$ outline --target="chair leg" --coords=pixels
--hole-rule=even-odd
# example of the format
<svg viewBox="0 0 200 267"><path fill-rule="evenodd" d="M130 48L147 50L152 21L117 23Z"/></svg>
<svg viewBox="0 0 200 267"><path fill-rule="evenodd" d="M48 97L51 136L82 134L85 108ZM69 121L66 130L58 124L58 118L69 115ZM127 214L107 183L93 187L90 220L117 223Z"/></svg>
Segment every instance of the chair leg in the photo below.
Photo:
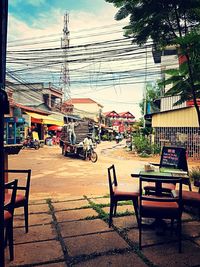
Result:
<svg viewBox="0 0 200 267"><path fill-rule="evenodd" d="M7 225L5 229L5 234L4 247L5 249L7 247L8 239L8 234Z"/></svg>
<svg viewBox="0 0 200 267"><path fill-rule="evenodd" d="M117 203L115 203L114 206L114 216L116 216L117 208Z"/></svg>
<svg viewBox="0 0 200 267"><path fill-rule="evenodd" d="M179 249L179 253L183 252L182 251L182 241L181 243L182 239L181 241L182 237L182 228L181 219L180 217L177 221L178 227L178 237Z"/></svg>
<svg viewBox="0 0 200 267"><path fill-rule="evenodd" d="M6 228L9 244L9 245L10 261L13 261L14 257L14 251L13 236L13 222L11 222L13 221L9 222Z"/></svg>
<svg viewBox="0 0 200 267"><path fill-rule="evenodd" d="M112 200L110 204L110 208L109 221L109 227L111 227L112 221L113 212L114 208L114 203Z"/></svg>
<svg viewBox="0 0 200 267"><path fill-rule="evenodd" d="M137 200L132 200L134 208L137 221L138 225L139 225L138 211L138 200L136 199Z"/></svg>
<svg viewBox="0 0 200 267"><path fill-rule="evenodd" d="M142 225L141 216L138 220L139 234L139 250L142 250Z"/></svg>
<svg viewBox="0 0 200 267"><path fill-rule="evenodd" d="M25 203L24 210L25 224L25 232L28 233L28 202L26 205Z"/></svg>

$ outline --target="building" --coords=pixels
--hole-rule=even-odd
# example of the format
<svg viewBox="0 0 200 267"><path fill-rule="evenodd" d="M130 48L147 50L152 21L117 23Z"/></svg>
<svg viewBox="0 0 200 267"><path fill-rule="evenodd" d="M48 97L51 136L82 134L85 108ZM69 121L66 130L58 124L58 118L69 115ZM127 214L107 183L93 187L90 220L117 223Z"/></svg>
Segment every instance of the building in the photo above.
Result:
<svg viewBox="0 0 200 267"><path fill-rule="evenodd" d="M57 111L61 108L62 92L52 87L50 83L46 86L40 83L34 84L25 84L27 85L14 84L10 82L6 82L6 89L8 96L10 107L10 114L5 115L4 131L4 142L8 144L12 144L21 143L26 137L28 135L29 129L33 128L37 129L37 133L38 139L43 140L47 133L48 126L56 125L60 126L63 125L64 120L63 119L64 115Z"/></svg>
<svg viewBox="0 0 200 267"><path fill-rule="evenodd" d="M112 127L115 132L126 133L126 132L130 132L132 131L132 127L135 122L135 116L131 113L129 111L125 112L117 113L117 112L113 110L114 111L107 112L103 114L105 119L105 125L109 127Z"/></svg>
<svg viewBox="0 0 200 267"><path fill-rule="evenodd" d="M180 105L173 106L174 104L179 98L179 96L175 96L165 97L164 95L170 87L168 84L164 89L161 99L155 101L159 110L149 112L146 116L146 118L150 118L153 129L154 127L155 138L155 142L161 146L165 145L182 146L186 148L188 156L200 159L200 134L197 115L192 101L186 101ZM161 65L161 69L164 70L171 68L175 68L179 66L183 61L183 56L177 56L177 50L172 47L168 47L162 54L160 59ZM164 74L163 72L163 78L165 78ZM155 59L159 62L158 58Z"/></svg>
<svg viewBox="0 0 200 267"><path fill-rule="evenodd" d="M63 103L63 105L69 109L73 106L73 114L79 115L79 116L83 118L84 117L89 118L97 122L97 121L101 120L103 105L100 104L93 100L89 98L71 98Z"/></svg>

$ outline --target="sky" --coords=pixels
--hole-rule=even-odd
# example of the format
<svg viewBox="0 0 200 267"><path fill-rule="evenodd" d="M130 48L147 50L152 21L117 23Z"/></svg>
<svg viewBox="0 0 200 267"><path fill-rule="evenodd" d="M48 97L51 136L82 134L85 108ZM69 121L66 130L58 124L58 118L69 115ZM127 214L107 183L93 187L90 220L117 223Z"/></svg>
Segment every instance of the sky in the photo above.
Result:
<svg viewBox="0 0 200 267"><path fill-rule="evenodd" d="M64 15L66 11L69 15L68 28L70 32L70 46L75 47L69 55L69 59L78 58L78 62L72 62L68 64L70 84L68 87L68 96L72 97L87 97L91 98L104 106L103 112L114 110L117 112L129 111L134 114L137 119L141 117L140 109L138 104L142 100L144 92L144 82L150 80L156 80L156 77L148 76L149 71L143 73L148 67L152 68L153 64L150 50L146 49L146 58L137 55L137 59L127 60L116 60L112 61L113 53L111 58L106 61L103 56L105 52L103 48L91 47L77 48L82 45L119 39L123 38L123 32L122 27L127 24L127 20L118 22L114 19L117 9L113 5L102 0L61 0L57 1L53 0L9 0L8 49L8 64L9 70L17 70L18 76L22 75L23 79L31 77L29 81L39 81L43 75L51 82L58 80L58 74L62 76L63 63L37 70L37 65L34 70L30 70L35 63L33 58L38 52L32 53L31 58L28 63L20 65L19 55L25 57L25 50L36 49L54 49L60 46L64 21ZM76 53L89 54L86 62L81 62ZM133 73L132 75L137 77L131 82L125 79L126 71ZM21 53L13 56L9 51L21 51ZM101 54L100 59L95 57L96 50ZM135 46L132 46L138 54L141 50ZM107 47L106 49L114 50ZM119 53L121 58L122 52ZM128 41L131 47L131 42Z"/></svg>

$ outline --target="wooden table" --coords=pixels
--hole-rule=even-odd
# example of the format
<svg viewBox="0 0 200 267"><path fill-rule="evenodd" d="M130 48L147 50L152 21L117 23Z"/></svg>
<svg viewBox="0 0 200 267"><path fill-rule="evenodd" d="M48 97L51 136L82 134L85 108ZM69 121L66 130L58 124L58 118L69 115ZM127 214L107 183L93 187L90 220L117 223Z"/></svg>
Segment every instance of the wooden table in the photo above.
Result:
<svg viewBox="0 0 200 267"><path fill-rule="evenodd" d="M174 169L168 169L163 171L164 167L163 169L160 169L160 171L141 171L138 173L132 173L131 176L132 177L138 178L143 175L147 177L147 176L151 178L155 178L162 177L163 179L176 178L181 178L183 179L183 183L188 184L189 178L188 174L187 173L180 170Z"/></svg>
<svg viewBox="0 0 200 267"><path fill-rule="evenodd" d="M160 171L148 171L150 172L142 171L138 172L140 173L135 174L131 174L132 177L136 177L145 176L151 178L161 178L165 179L176 178L181 178L183 183L189 185L189 181L190 181L188 174L186 174L186 172L177 171L177 168L175 173L172 169L170 172ZM160 183L156 183L156 191L159 196L161 194L161 190L162 188Z"/></svg>

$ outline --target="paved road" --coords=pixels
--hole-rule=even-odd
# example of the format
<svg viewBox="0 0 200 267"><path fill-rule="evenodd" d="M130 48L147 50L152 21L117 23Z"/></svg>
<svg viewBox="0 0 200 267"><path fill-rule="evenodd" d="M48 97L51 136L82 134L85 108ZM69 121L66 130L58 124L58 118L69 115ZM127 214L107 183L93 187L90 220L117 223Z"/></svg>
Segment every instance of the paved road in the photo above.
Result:
<svg viewBox="0 0 200 267"><path fill-rule="evenodd" d="M50 197L57 197L58 199L66 197L76 197L86 195L93 195L95 196L108 194L107 169L111 164L115 164L120 181L131 185L136 182L130 177L130 173L137 170L143 166L145 162L139 161L130 158L122 157L125 154L123 142L118 145L114 142L102 142L96 149L99 157L98 161L95 163L88 161L61 156L61 150L58 146L50 147L46 146L38 150L27 149L23 150L22 149L18 155L9 155L9 168L14 168L18 169L28 168L32 169L31 190L31 198L34 199L38 198L42 199ZM113 153L120 149L122 153Z"/></svg>

